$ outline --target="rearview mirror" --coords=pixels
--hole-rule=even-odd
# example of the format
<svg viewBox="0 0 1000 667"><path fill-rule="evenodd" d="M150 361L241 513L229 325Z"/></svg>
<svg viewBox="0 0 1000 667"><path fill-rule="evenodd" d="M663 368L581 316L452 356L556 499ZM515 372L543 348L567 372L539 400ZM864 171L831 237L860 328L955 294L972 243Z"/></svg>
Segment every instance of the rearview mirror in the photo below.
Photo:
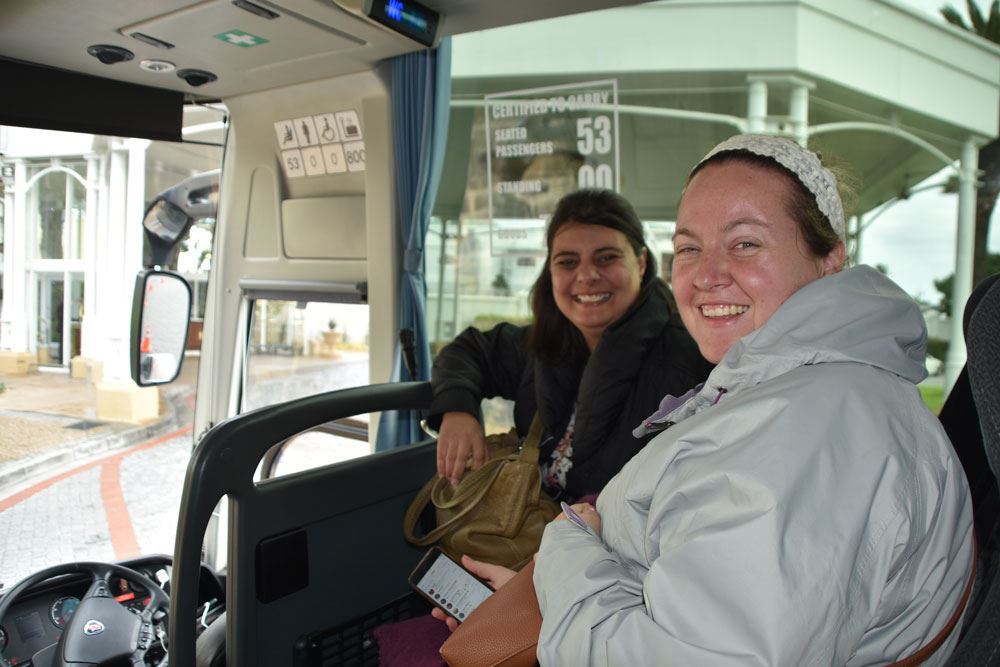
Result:
<svg viewBox="0 0 1000 667"><path fill-rule="evenodd" d="M171 202L164 199L157 199L147 208L143 222L144 228L154 237L172 245L177 241L192 222L192 218L179 207Z"/></svg>
<svg viewBox="0 0 1000 667"><path fill-rule="evenodd" d="M175 267L180 244L191 225L197 220L216 216L219 186L219 169L193 176L159 193L147 208L143 220L145 242L144 247L143 265L147 268L159 267Z"/></svg>
<svg viewBox="0 0 1000 667"><path fill-rule="evenodd" d="M131 378L141 387L168 383L176 379L180 371L187 342L192 301L192 291L186 280L177 274L160 270L145 270L137 275L133 301L133 312L131 338Z"/></svg>

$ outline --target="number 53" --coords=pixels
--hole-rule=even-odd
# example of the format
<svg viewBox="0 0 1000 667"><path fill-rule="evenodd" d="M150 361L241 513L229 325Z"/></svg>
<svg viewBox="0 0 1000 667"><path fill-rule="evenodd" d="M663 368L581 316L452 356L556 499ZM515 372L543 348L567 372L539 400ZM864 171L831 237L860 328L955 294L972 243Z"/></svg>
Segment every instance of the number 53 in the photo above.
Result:
<svg viewBox="0 0 1000 667"><path fill-rule="evenodd" d="M587 117L577 119L577 147L580 154L585 156L593 153L606 154L610 152L612 146L611 123L608 116L602 115L591 118Z"/></svg>

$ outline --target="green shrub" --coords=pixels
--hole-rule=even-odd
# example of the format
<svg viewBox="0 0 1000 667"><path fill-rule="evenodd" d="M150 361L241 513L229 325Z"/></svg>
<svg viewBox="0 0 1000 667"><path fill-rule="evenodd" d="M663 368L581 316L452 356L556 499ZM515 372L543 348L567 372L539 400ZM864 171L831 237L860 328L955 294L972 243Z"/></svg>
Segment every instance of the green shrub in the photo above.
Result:
<svg viewBox="0 0 1000 667"><path fill-rule="evenodd" d="M928 354L942 361L946 361L947 357L949 342L945 340L936 338L928 338Z"/></svg>
<svg viewBox="0 0 1000 667"><path fill-rule="evenodd" d="M930 385L922 384L918 386L922 398L925 404L936 416L939 412L944 402L944 388L939 385Z"/></svg>

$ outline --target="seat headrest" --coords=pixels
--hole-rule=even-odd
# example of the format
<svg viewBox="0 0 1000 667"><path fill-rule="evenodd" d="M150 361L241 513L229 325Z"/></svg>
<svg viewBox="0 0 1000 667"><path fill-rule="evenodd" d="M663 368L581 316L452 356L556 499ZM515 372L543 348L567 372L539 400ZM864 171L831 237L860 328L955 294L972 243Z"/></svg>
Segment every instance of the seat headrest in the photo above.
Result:
<svg viewBox="0 0 1000 667"><path fill-rule="evenodd" d="M968 356L967 365L972 393L979 416L984 448L994 474L1000 480L1000 391L1000 281L993 275L988 285L985 280L977 289L978 296L969 316L966 337Z"/></svg>
<svg viewBox="0 0 1000 667"><path fill-rule="evenodd" d="M970 295L966 303L963 315L963 334L967 339L969 330L969 322L972 314L983 297L989 290L1000 278L1000 273L986 277L979 283Z"/></svg>

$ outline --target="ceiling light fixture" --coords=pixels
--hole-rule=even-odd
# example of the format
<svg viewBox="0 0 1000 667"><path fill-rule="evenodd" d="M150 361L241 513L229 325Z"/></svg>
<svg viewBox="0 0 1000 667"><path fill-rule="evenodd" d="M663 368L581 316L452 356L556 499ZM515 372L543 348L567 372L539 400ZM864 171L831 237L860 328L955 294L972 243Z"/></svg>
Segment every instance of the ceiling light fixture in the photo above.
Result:
<svg viewBox="0 0 1000 667"><path fill-rule="evenodd" d="M176 69L175 64L169 61L157 59L145 59L139 62L140 69L155 73L172 72Z"/></svg>

